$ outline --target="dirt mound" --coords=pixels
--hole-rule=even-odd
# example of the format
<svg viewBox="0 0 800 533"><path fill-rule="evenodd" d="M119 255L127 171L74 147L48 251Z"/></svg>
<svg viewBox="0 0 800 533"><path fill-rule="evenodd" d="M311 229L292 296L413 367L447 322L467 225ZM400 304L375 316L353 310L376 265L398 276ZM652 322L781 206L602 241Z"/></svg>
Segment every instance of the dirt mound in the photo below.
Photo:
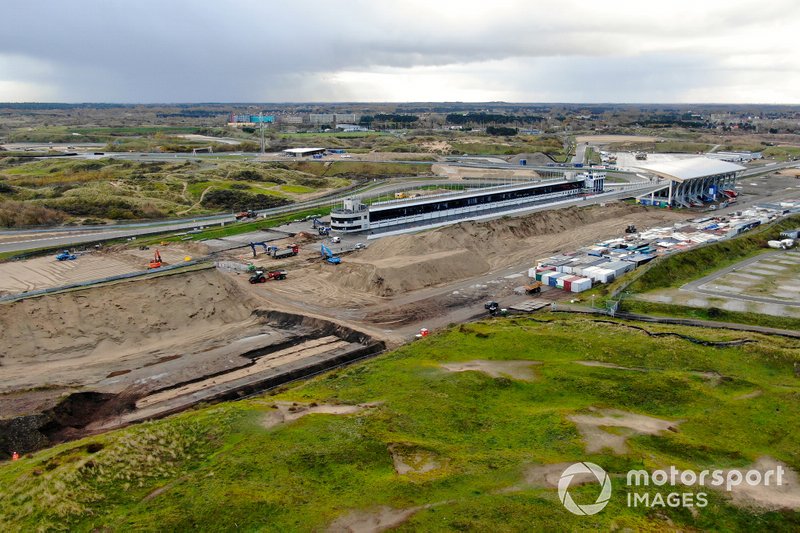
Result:
<svg viewBox="0 0 800 533"><path fill-rule="evenodd" d="M576 207L538 212L524 217L496 219L484 222L464 222L421 234L386 237L375 241L356 256L348 257L333 276L328 275L330 281L349 289L387 296L431 286L450 281L482 275L493 269L527 259L531 260L560 251L573 250L578 242L585 242L622 232L627 224L637 222L642 225L659 220L676 218L672 213L619 203L604 207L596 206L581 208Z"/></svg>
<svg viewBox="0 0 800 533"><path fill-rule="evenodd" d="M388 296L450 281L479 275L487 271L491 266L482 258L465 249L452 249L429 253L422 257L415 255L394 255L372 260L362 257L349 259L337 275L338 281L344 287L373 293L382 296Z"/></svg>
<svg viewBox="0 0 800 533"><path fill-rule="evenodd" d="M4 377L0 392L46 386L79 386L106 378L110 371L137 368L160 361L162 357L191 354L191 347L242 331L261 320L252 313L259 303L232 281L212 269L187 274L166 276L132 282L126 282L24 300L0 306L0 363L3 367Z"/></svg>
<svg viewBox="0 0 800 533"><path fill-rule="evenodd" d="M27 299L0 307L0 328L4 332L0 339L0 360L4 366L9 364L62 359L77 351L93 351L104 347L119 352L131 347L141 348L141 343L160 337L164 337L189 327L199 330L245 320L249 317L254 306L250 303L250 296L215 270L203 270L188 276L180 275L163 277L131 283L121 283L85 290Z"/></svg>

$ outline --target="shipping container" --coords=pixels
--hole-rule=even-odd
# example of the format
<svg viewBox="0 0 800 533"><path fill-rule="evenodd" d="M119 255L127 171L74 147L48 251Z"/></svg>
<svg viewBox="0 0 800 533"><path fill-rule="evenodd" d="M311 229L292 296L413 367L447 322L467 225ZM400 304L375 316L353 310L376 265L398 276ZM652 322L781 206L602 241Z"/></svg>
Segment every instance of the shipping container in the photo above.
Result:
<svg viewBox="0 0 800 533"><path fill-rule="evenodd" d="M582 277L571 281L570 286L571 292L577 293L585 291L591 289L592 285L592 280L589 278Z"/></svg>

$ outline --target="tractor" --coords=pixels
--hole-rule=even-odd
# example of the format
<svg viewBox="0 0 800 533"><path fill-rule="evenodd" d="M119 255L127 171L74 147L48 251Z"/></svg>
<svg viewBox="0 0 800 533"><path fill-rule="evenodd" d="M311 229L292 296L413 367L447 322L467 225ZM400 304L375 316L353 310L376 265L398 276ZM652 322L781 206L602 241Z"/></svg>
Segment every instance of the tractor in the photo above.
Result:
<svg viewBox="0 0 800 533"><path fill-rule="evenodd" d="M254 274L248 279L251 284L264 283L269 280L281 280L286 279L287 275L287 270L282 270L268 271L266 272L262 270L256 270Z"/></svg>

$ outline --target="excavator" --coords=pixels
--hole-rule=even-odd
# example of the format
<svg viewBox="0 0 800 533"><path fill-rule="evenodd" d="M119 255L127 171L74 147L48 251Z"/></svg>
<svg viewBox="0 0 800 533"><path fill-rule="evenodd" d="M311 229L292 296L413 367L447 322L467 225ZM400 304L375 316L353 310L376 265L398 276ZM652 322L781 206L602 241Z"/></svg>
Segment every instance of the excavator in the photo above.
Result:
<svg viewBox="0 0 800 533"><path fill-rule="evenodd" d="M160 253L158 249L156 249L154 255L153 260L150 261L148 265L148 269L155 269L159 268L163 266L163 262Z"/></svg>
<svg viewBox="0 0 800 533"><path fill-rule="evenodd" d="M321 255L323 259L327 262L331 264L337 264L341 263L341 259L332 252L332 250L323 244L321 246Z"/></svg>

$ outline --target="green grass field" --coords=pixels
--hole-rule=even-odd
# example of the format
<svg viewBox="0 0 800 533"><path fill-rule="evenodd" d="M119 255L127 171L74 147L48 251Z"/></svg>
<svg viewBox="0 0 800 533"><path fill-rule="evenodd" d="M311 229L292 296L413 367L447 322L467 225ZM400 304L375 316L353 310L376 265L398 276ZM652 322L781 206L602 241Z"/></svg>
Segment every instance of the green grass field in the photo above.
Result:
<svg viewBox="0 0 800 533"><path fill-rule="evenodd" d="M622 475L630 469L653 469L672 464L685 469L743 467L766 455L800 471L798 387L792 366L800 360L797 341L730 331L643 325L651 333L679 333L703 340L726 341L745 338L755 341L741 346L709 347L672 336L653 337L623 322L603 323L587 317L545 315L537 319L513 318L460 326L389 353L260 397L212 406L40 451L19 461L0 465L0 511L7 530L208 530L320 531L349 511L424 506L398 528L403 531L725 530L730 531L792 531L800 527L800 513L738 508L717 492L710 491L708 508L627 508ZM533 465L592 461L610 472L615 489L607 509L591 517L571 515L562 507L554 489L522 484L525 469ZM587 452L577 427L568 417L594 408L611 408L676 421L677 431L628 437L629 453ZM275 401L340 404L376 403L376 407L346 416L315 414L269 429L263 425ZM447 373L439 364L477 359L538 361L533 382L492 377L480 372ZM390 448L434 458L436 467L424 473L395 473ZM594 500L598 487L592 485L571 491L580 504ZM640 371L577 365L582 359L634 367ZM708 379L697 372L718 372L721 379Z"/></svg>

